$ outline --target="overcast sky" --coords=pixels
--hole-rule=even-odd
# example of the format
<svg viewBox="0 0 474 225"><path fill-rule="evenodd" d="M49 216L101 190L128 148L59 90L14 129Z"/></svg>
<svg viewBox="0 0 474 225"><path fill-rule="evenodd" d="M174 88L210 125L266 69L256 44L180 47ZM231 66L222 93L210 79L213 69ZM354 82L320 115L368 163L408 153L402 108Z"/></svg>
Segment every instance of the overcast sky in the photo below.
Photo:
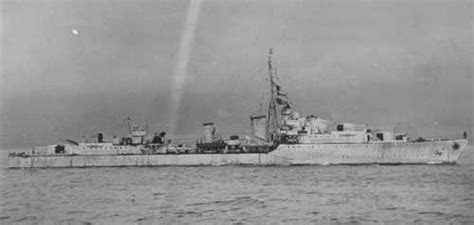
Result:
<svg viewBox="0 0 474 225"><path fill-rule="evenodd" d="M465 130L473 134L473 1L389 1L257 0L252 1L202 0L198 6L187 37L183 38L190 12L190 2L182 0L144 0L128 1L104 0L10 1L1 1L1 137L1 143L4 148L53 143L62 138L76 139L102 131L107 135L126 135L125 117L131 116L148 125L150 132L170 129L169 121L177 118L176 133L181 136L199 135L202 122L215 121L222 133L242 132L249 128L249 115L258 110L266 85L266 56L269 48L274 48L274 60L282 84L300 111L306 114L320 115L337 121L360 122L368 123L371 127L403 129L415 136L459 136ZM189 55L177 112L173 112L172 93L177 90L175 78L178 62ZM183 42L187 39L190 49L183 50Z"/></svg>

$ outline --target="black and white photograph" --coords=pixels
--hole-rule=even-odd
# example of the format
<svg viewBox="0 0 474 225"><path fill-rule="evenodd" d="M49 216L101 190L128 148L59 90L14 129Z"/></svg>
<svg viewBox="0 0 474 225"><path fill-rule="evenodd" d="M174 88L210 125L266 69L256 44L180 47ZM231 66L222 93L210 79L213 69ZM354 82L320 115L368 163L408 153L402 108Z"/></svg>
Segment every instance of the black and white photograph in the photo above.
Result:
<svg viewBox="0 0 474 225"><path fill-rule="evenodd" d="M474 80L474 1L470 0L0 0L0 224L277 224L453 224L474 224Z"/></svg>

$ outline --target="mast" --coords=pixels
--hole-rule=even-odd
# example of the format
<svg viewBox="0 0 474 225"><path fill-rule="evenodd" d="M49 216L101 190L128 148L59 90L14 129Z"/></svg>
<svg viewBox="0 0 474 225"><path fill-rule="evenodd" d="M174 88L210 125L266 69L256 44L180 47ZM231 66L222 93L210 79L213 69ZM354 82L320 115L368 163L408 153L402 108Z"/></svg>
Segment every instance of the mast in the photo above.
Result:
<svg viewBox="0 0 474 225"><path fill-rule="evenodd" d="M130 134L131 134L133 130L132 129L132 124L131 120L133 120L129 117L127 117L127 122Z"/></svg>
<svg viewBox="0 0 474 225"><path fill-rule="evenodd" d="M277 126L277 113L275 101L274 85L273 78L272 53L273 54L271 47L269 50L268 60L267 65L268 63L268 70L270 85L270 99L268 109L266 124L266 135L267 141L272 141L272 134L274 134Z"/></svg>

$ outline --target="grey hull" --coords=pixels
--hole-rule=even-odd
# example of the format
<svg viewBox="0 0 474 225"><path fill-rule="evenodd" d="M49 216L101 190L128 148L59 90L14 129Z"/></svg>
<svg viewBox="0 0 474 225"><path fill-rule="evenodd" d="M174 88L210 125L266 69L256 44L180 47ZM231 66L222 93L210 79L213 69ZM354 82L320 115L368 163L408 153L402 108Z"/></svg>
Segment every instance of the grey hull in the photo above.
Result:
<svg viewBox="0 0 474 225"><path fill-rule="evenodd" d="M63 167L67 168L82 167L108 167L131 166L211 166L234 165L254 165L258 166L273 165L307 165L358 164L433 164L456 163L462 151L467 145L467 139L423 142L404 142L345 144L305 144L283 145L268 153L197 154L109 154L67 155L61 154L49 155L9 156L9 168L48 168Z"/></svg>

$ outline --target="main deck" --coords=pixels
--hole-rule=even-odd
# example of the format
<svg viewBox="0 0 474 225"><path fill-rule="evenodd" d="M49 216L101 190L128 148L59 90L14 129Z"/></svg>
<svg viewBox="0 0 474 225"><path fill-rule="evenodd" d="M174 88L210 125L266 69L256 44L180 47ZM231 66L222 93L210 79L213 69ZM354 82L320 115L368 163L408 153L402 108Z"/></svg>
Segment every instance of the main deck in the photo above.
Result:
<svg viewBox="0 0 474 225"><path fill-rule="evenodd" d="M319 165L342 164L433 164L456 163L459 156L467 144L467 140L463 139L454 140L419 142L369 143L347 144L282 144L272 151L263 153L187 153L121 154L83 154L21 155L9 156L9 168L52 168L61 167L65 168L86 167L109 167L132 166L211 166L234 165L253 165L257 166L276 165Z"/></svg>

